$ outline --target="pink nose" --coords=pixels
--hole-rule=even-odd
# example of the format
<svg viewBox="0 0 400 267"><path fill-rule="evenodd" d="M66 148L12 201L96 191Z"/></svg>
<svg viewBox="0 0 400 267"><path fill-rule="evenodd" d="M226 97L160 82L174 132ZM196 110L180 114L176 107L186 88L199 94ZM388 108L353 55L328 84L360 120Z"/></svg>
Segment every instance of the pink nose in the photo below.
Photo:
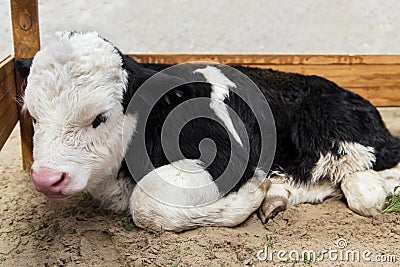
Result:
<svg viewBox="0 0 400 267"><path fill-rule="evenodd" d="M66 197L61 193L68 183L68 177L66 173L62 172L58 172L44 167L42 167L37 170L32 169L31 173L32 181L35 186L37 190L43 193L48 197L59 198Z"/></svg>

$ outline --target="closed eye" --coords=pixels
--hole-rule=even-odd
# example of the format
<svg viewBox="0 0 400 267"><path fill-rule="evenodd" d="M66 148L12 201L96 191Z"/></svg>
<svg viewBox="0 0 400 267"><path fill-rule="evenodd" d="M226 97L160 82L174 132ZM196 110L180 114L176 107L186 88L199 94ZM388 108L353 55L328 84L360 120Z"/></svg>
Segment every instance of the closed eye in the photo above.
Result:
<svg viewBox="0 0 400 267"><path fill-rule="evenodd" d="M106 122L107 118L106 114L104 113L102 113L96 116L96 117L91 124L93 128L97 128L100 124Z"/></svg>

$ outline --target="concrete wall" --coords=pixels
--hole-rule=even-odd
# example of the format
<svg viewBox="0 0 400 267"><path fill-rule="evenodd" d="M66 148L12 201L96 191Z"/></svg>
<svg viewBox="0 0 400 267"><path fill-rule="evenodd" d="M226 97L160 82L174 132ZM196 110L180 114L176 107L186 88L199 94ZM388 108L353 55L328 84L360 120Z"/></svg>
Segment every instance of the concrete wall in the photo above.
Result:
<svg viewBox="0 0 400 267"><path fill-rule="evenodd" d="M10 4L8 0L0 0L0 60L4 58L4 57L8 55L13 54L12 40L11 21L9 6Z"/></svg>
<svg viewBox="0 0 400 267"><path fill-rule="evenodd" d="M199 53L357 53L369 54L399 53L400 33L400 1L392 0L303 0L299 1L291 0L253 0L249 1L233 0L204 0L200 1L178 0L159 1L119 0L115 1L103 0L39 0L40 25L42 44L46 44L57 30L96 30L106 37L127 53L178 53L182 52ZM0 56L11 53L11 31L8 0L0 0L1 17L0 22Z"/></svg>

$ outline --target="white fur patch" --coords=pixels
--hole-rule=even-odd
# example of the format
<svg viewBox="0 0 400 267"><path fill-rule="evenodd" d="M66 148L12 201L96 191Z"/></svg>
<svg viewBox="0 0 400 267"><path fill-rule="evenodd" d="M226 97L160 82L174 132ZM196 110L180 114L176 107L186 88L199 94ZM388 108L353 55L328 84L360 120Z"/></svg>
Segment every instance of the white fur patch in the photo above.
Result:
<svg viewBox="0 0 400 267"><path fill-rule="evenodd" d="M212 182L212 178L199 161L186 159L161 167L146 175L138 184L134 190L130 201L131 205L131 212L135 224L141 227L150 227L154 229L162 229L176 231L180 231L200 226L212 225L215 226L234 226L242 222L259 207L265 195L264 191L258 188L259 178L254 178L239 189L239 191L231 193L223 198L219 198L219 193L216 184ZM196 187L197 191L189 190ZM181 171L185 169L188 171Z"/></svg>
<svg viewBox="0 0 400 267"><path fill-rule="evenodd" d="M377 160L374 154L374 148L364 146L358 143L342 142L339 146L339 152L340 156L335 155L328 153L325 155L320 154L320 158L314 167L312 171L312 183L315 183L324 178L329 178L334 184L340 183L343 178L353 173L370 169L373 167L373 163Z"/></svg>
<svg viewBox="0 0 400 267"><path fill-rule="evenodd" d="M144 193L145 195L141 201L144 201L144 198L154 198L158 201L168 206L189 207L203 205L216 200L219 196L219 192L215 183L213 183L211 175L205 170L200 161L196 160L186 160L180 160L158 168L152 171L139 181L134 190L134 194ZM176 197L178 193L180 197Z"/></svg>
<svg viewBox="0 0 400 267"><path fill-rule="evenodd" d="M224 123L227 128L231 133L237 142L242 146L243 146L242 142L233 124L224 101L229 95L229 91L228 87L236 88L236 84L227 78L221 71L221 70L213 66L207 66L207 67L193 71L193 73L199 73L203 75L207 82L211 84L212 89L211 96L211 100L210 107L215 113Z"/></svg>

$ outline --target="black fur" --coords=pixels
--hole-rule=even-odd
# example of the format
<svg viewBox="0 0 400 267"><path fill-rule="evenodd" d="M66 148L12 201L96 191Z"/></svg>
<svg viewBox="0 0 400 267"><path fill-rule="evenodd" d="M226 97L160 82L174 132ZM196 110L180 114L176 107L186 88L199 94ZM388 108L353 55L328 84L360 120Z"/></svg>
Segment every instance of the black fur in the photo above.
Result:
<svg viewBox="0 0 400 267"><path fill-rule="evenodd" d="M242 168L245 172L236 187L237 188L253 175L258 158L258 153L251 151L251 159L248 165L243 165L248 161L242 158L245 154L237 143L231 143L232 138L226 130L218 123L214 120L219 120L211 111L208 118L198 118L187 123L182 129L179 135L179 143L182 154L185 158L196 159L202 157L199 148L200 141L207 138L213 140L216 145L217 152L213 161L209 164L207 168L213 178L220 177L225 170L230 159L235 161L234 168L238 174ZM173 155L172 158L167 159L161 144L161 130L164 122L171 111L180 104L192 98L205 97L210 99L211 87L209 83L195 83L182 85L175 88L170 91L154 106L146 123L145 129L146 143L146 148L153 166L158 167L168 164L172 161L181 159L180 155ZM158 71L170 65L142 65L135 62L129 57L124 56L124 65L129 75L129 85L125 94L123 103L125 111L129 101L141 84ZM135 172L139 178L151 170L147 168L150 164L146 162L139 164L137 163L144 158L137 149L133 148L130 153L139 153L136 155L129 154L132 158L132 162L136 167ZM232 188L224 188L226 184L223 179L228 179L228 172L224 176L216 181L221 191L227 193ZM165 75L165 82L162 84L166 86L172 81L183 78ZM255 125L254 121L247 120L248 131L253 131L249 129ZM193 66L193 69L187 71L189 77L197 67ZM254 142L253 146L257 149L260 143ZM234 147L234 154L231 153L231 146ZM249 109L246 113L250 113ZM141 171L137 169L144 169Z"/></svg>
<svg viewBox="0 0 400 267"><path fill-rule="evenodd" d="M27 78L30 72L30 68L32 64L33 58L21 58L16 61L16 68L23 78Z"/></svg>
<svg viewBox="0 0 400 267"><path fill-rule="evenodd" d="M278 72L278 71L236 67L253 79L263 91L271 106L277 127L277 151L274 163L282 167L284 171L293 174L296 180L304 182L310 177L310 172L321 154L332 153L340 157L337 151L338 143L344 141L357 143L375 148L376 161L374 165L374 170L380 170L394 167L400 160L400 139L392 136L385 126L377 109L368 101L356 94L341 88L332 82L321 77Z"/></svg>
<svg viewBox="0 0 400 267"><path fill-rule="evenodd" d="M340 157L338 150L339 143L344 141L360 143L365 146L374 147L377 160L374 165L374 170L380 170L393 167L400 162L400 139L392 136L385 126L378 111L366 100L356 94L341 88L332 82L320 77L281 72L272 70L235 66L235 68L250 77L262 91L270 106L275 119L277 135L277 145L273 168L292 175L297 182L304 183L309 182L311 172L321 154L332 153ZM183 130L180 137L180 145L186 158L199 158L198 143L204 138L212 138L218 145L218 153L213 163L207 168L214 178L218 177L223 171L231 155L229 135L223 128L205 119L190 122ZM188 99L195 97L204 96L210 97L210 84L191 84L189 88L176 88L169 94L174 95L173 91L178 90L186 93L181 97L176 98L173 102L162 100L157 104L146 126L146 145L149 149L152 162L156 168L169 163L165 156L160 144L160 132L162 124L168 113L176 106ZM251 111L235 94L230 94L229 99L226 103L244 119L247 132L249 133L251 150L249 162L245 171L235 189L239 188L245 181L253 176L255 167L259 157L261 143L259 126L251 115ZM157 72L170 66L165 64L140 64L128 57L123 56L124 66L129 74L129 85L124 98L124 105L126 105L139 86L146 80ZM227 77L237 84L234 77ZM240 149L231 153L241 153Z"/></svg>

